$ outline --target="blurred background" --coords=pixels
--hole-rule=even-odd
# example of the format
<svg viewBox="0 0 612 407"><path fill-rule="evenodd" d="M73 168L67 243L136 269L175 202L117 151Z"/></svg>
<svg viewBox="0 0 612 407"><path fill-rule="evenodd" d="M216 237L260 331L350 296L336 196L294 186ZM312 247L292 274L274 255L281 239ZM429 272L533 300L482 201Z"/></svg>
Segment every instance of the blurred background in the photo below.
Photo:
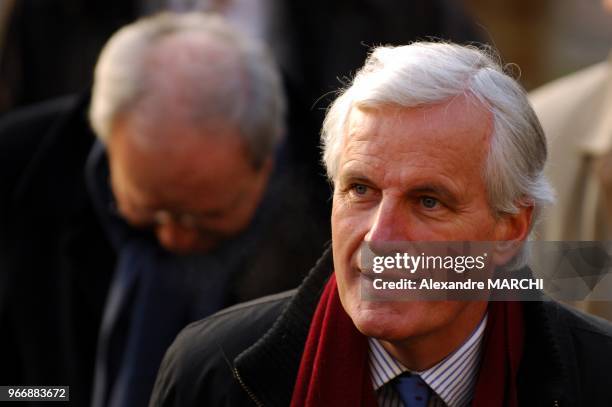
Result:
<svg viewBox="0 0 612 407"><path fill-rule="evenodd" d="M82 91L88 87L96 57L105 41L117 28L139 16L153 12L163 7L161 0L120 1L80 0L43 1L17 0L0 0L0 113L49 98ZM462 6L485 32L484 37L498 48L506 63L515 63L520 69L520 80L528 90L593 63L604 60L609 52L612 39L612 16L602 11L601 0L448 0ZM176 10L193 7L194 0L170 0ZM52 63L60 57L65 61L61 64ZM223 0L212 0L211 3L223 3Z"/></svg>
<svg viewBox="0 0 612 407"><path fill-rule="evenodd" d="M520 67L522 84L529 90L586 66L605 60L609 54L612 41L612 15L603 12L601 0L464 0L467 9L488 34L490 42L499 49L506 63L515 63Z"/></svg>

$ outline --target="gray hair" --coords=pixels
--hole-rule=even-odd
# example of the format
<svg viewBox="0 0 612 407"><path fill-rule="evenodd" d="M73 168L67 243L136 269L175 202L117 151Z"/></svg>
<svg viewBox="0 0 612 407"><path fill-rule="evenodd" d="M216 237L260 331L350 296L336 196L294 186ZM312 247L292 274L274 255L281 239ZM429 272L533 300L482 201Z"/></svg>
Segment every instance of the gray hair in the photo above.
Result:
<svg viewBox="0 0 612 407"><path fill-rule="evenodd" d="M531 229L539 218L542 208L554 202L554 192L543 173L547 153L546 140L541 126L523 88L507 74L492 52L474 47L445 43L417 42L407 46L375 48L366 61L365 65L356 75L351 85L341 93L328 110L322 130L323 159L329 177L333 182L336 177L348 119L352 107L365 108L378 108L388 105L412 107L439 103L461 95L470 96L482 103L492 113L494 124L489 151L483 172L490 205L496 215L517 213L520 206L534 205Z"/></svg>
<svg viewBox="0 0 612 407"><path fill-rule="evenodd" d="M109 137L118 117L132 112L143 105L145 100L153 104L159 103L156 92L163 88L175 91L181 84L151 63L151 57L162 40L175 36L184 36L205 41L204 45L190 46L186 43L184 48L188 56L180 61L162 61L168 64L180 64L180 78L190 81L179 90L186 95L182 100L188 100L184 107L190 114L194 122L205 123L207 119L219 119L237 126L240 136L244 138L254 164L259 165L271 154L282 138L284 130L285 100L280 76L271 56L263 45L243 36L217 15L201 13L187 13L181 14L163 13L148 18L144 18L121 29L106 44L96 66L89 117L94 131L103 142ZM219 51L229 57L219 59Z"/></svg>

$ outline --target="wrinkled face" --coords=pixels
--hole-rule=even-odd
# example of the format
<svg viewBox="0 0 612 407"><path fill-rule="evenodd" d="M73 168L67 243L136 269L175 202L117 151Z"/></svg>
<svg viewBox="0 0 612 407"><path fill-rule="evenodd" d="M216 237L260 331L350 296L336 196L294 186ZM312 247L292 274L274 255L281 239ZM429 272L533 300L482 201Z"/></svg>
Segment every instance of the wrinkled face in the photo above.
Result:
<svg viewBox="0 0 612 407"><path fill-rule="evenodd" d="M268 179L270 164L266 164L261 170L255 170L248 159L244 145L232 128L217 126L206 134L205 130L182 125L181 121L167 120L145 126L129 120L119 120L107 144L111 174L112 188L120 215L134 227L152 229L163 247L175 253L204 252L211 250L223 241L239 233L248 226L260 201Z"/></svg>
<svg viewBox="0 0 612 407"><path fill-rule="evenodd" d="M362 110L354 108L349 116L348 133L341 155L333 199L332 228L334 264L342 304L358 329L365 335L387 340L402 340L453 331L453 326L466 313L484 313L483 303L457 302L369 302L361 300L358 255L361 242L414 241L497 241L504 229L495 217L489 205L482 173L487 154L493 118L482 106L464 98L456 98L452 102L418 108L387 108L379 110Z"/></svg>

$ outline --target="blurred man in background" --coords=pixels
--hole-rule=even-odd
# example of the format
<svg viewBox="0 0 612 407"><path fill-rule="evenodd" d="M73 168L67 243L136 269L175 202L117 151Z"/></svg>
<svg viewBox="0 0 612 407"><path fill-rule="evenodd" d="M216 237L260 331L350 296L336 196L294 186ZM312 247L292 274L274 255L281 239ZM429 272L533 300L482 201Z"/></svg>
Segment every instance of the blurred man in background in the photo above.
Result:
<svg viewBox="0 0 612 407"><path fill-rule="evenodd" d="M544 241L612 241L612 60L605 61L549 83L531 92L530 100L541 122L548 139L550 156L545 172L558 193L558 204L548 210L538 228L538 237ZM612 320L612 302L608 301L578 302L579 307L600 316ZM607 291L612 299L612 277L606 269L599 280L595 280L588 288L592 290ZM612 16L612 0L603 0L602 5ZM555 267L556 258L547 258L547 267ZM592 279L597 276L585 276Z"/></svg>
<svg viewBox="0 0 612 407"><path fill-rule="evenodd" d="M127 26L112 37L98 59L91 101L50 103L10 117L0 125L1 176L0 249L6 299L0 311L1 351L0 383L27 385L69 384L71 401L74 405L113 406L146 406L160 359L180 328L229 304L295 287L327 241L325 222L311 212L310 197L292 177L292 169L284 154L285 104L280 76L270 55L259 43L246 38L218 17L195 13L158 15ZM88 128L87 111L96 136Z"/></svg>

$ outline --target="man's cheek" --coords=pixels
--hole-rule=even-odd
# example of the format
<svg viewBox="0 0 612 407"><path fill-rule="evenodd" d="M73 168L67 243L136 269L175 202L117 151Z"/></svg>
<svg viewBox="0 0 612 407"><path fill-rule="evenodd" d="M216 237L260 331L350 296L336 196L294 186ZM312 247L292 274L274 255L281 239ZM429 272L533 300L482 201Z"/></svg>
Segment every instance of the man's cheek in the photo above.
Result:
<svg viewBox="0 0 612 407"><path fill-rule="evenodd" d="M339 236L346 240L362 240L369 230L368 217L363 213L349 209L339 211L332 216L332 233L334 237Z"/></svg>

